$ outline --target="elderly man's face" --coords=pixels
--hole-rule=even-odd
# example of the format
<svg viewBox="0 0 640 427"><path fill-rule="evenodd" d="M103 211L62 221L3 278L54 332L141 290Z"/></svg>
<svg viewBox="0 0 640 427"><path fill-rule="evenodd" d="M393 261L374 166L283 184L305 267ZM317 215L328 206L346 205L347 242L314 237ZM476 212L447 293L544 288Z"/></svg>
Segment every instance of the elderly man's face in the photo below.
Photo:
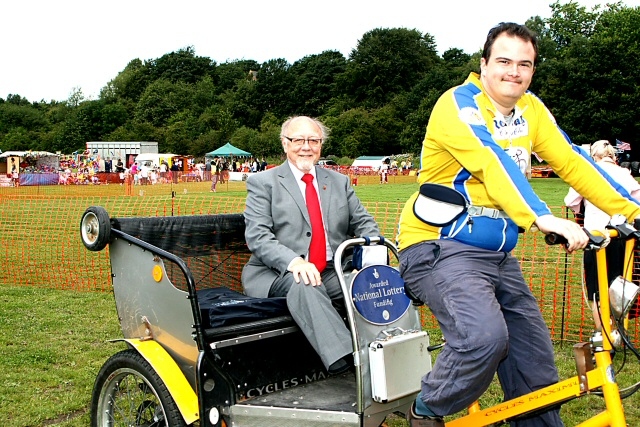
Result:
<svg viewBox="0 0 640 427"><path fill-rule="evenodd" d="M320 157L322 145L322 133L320 128L312 121L305 117L300 117L295 119L290 123L282 140L283 147L289 161L301 171L307 173L314 167ZM297 140L305 140L300 145Z"/></svg>

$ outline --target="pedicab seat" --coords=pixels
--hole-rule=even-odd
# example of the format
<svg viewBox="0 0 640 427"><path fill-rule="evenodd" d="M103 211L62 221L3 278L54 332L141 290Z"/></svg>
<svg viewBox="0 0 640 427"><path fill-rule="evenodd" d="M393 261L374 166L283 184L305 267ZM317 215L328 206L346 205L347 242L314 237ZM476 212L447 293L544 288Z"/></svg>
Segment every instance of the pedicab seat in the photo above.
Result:
<svg viewBox="0 0 640 427"><path fill-rule="evenodd" d="M112 219L112 226L147 243L180 257L187 265L196 282L196 293L205 337L210 341L292 326L296 326L288 311L285 298L253 298L242 293L241 274L242 268L251 255L244 237L245 224L243 214L217 214L213 215L120 218ZM187 291L187 285L184 273L171 263L165 263L166 273L175 287Z"/></svg>
<svg viewBox="0 0 640 427"><path fill-rule="evenodd" d="M205 336L208 341L216 340L281 328L296 325L289 313L286 303L286 298L254 298L224 287L205 289L198 291L198 299Z"/></svg>

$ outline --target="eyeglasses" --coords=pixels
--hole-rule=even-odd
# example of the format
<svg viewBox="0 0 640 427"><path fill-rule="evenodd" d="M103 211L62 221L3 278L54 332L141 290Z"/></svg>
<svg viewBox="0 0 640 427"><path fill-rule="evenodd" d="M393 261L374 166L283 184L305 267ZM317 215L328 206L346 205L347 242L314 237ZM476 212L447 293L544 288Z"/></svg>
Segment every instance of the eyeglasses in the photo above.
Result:
<svg viewBox="0 0 640 427"><path fill-rule="evenodd" d="M298 148L303 146L306 141L308 143L310 147L315 148L320 146L323 141L323 139L315 138L292 138L285 136L284 136L292 145L293 147Z"/></svg>

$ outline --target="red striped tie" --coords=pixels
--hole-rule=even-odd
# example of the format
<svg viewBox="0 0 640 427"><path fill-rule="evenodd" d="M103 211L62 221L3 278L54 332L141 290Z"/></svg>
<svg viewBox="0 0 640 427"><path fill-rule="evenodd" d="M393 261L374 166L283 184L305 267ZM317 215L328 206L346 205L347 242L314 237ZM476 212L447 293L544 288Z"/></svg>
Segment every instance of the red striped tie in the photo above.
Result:
<svg viewBox="0 0 640 427"><path fill-rule="evenodd" d="M306 184L305 198L310 219L312 231L311 240L309 251L309 261L313 263L321 273L326 268L326 241L324 228L322 220L322 215L317 192L313 184L313 175L307 173L303 175L302 179Z"/></svg>

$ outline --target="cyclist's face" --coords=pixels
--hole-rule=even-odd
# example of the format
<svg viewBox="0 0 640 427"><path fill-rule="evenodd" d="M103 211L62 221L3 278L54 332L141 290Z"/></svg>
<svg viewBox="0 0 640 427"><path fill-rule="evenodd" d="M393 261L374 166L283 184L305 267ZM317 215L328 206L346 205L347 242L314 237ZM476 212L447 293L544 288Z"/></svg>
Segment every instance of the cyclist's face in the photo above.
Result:
<svg viewBox="0 0 640 427"><path fill-rule="evenodd" d="M322 143L316 146L312 146L306 142L300 146L296 146L285 138L282 138L283 147L289 161L301 171L306 173L311 170L320 158ZM320 128L312 121L305 117L298 117L289 124L286 134L290 138L315 139L322 139L322 133Z"/></svg>
<svg viewBox="0 0 640 427"><path fill-rule="evenodd" d="M498 109L504 114L509 114L517 102L530 85L534 71L535 51L531 43L520 38L511 36L504 33L497 37L491 49L490 58L481 58L481 80L484 88Z"/></svg>

